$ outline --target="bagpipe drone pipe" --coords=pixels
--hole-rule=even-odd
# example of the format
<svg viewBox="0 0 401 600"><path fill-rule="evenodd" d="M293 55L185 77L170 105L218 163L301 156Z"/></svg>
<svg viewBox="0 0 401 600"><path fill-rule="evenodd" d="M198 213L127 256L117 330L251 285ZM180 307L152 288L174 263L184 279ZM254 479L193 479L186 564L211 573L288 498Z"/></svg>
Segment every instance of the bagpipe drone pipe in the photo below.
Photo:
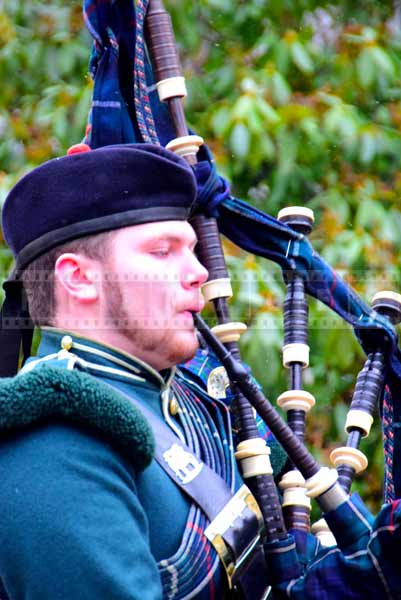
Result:
<svg viewBox="0 0 401 600"><path fill-rule="evenodd" d="M93 102L85 142L92 148L113 144L148 142L165 146L183 157L193 168L198 184L198 197L191 221L198 236L198 255L209 271L209 280L205 287L205 298L213 303L219 324L211 335L201 319L195 318L203 336L227 367L235 397L233 407L240 442L236 453L244 479L257 500L264 518L266 568L277 597L304 598L332 598L401 597L401 572L399 559L401 470L400 399L401 357L394 325L399 319L400 303L397 294L378 295L370 309L360 298L314 250L306 237L312 225L311 211L297 208L282 212L277 219L232 196L227 182L217 174L211 154L200 137L188 131L181 103L186 92L169 17L160 0L139 0L135 7L132 0L102 1L84 0L85 22L95 42L89 68L94 80ZM319 466L302 443L304 414L315 401L302 389L301 372L308 362L306 294L318 299L351 325L368 358L358 380L351 412L347 425L350 437L344 450L334 460L340 471ZM227 303L231 289L218 234L224 235L244 250L277 263L281 267L286 286L284 363L290 370L290 389L278 401L288 414L289 426L275 412L239 359L238 339L245 326L231 322ZM359 438L367 433L373 410L378 401L386 418L391 417L391 483L387 488L386 504L374 520L356 495L348 496L351 475L365 463L357 449ZM316 498L335 537L336 545L325 549L308 534L308 499L286 511L287 531L273 480L266 443L259 438L251 404L256 408L289 456L297 481L283 482L284 495L305 498L305 485L309 495Z"/></svg>

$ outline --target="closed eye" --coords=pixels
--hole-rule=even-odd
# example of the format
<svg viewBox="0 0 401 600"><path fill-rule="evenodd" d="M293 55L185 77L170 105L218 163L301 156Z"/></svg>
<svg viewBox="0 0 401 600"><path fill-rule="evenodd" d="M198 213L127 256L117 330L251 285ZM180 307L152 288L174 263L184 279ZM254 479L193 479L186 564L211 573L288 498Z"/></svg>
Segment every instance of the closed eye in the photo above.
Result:
<svg viewBox="0 0 401 600"><path fill-rule="evenodd" d="M161 249L153 250L149 253L152 255L160 258L164 258L168 256L170 252L170 249L166 249L168 248L164 249Z"/></svg>

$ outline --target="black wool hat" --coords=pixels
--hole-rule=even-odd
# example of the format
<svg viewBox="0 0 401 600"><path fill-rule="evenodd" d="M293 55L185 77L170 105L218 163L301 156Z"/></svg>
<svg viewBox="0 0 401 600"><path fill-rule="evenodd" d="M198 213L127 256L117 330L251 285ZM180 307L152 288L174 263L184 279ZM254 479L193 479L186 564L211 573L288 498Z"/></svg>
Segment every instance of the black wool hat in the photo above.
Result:
<svg viewBox="0 0 401 600"><path fill-rule="evenodd" d="M11 190L5 202L2 213L3 235L14 255L16 262L14 270L8 281L3 284L6 294L0 314L0 377L12 375L16 372L21 345L24 357L29 355L33 330L21 280L22 271L36 258L58 245L80 237L133 225L170 220L187 220L196 197L196 181L191 169L183 159L159 146L148 144L108 146L51 160L30 172Z"/></svg>
<svg viewBox="0 0 401 600"><path fill-rule="evenodd" d="M165 220L186 220L196 195L196 183L192 171L185 161L162 147L149 144L108 146L51 160L30 172L17 183L6 199L2 213L3 231L4 237L16 259L16 271L23 269L32 261L43 253L60 244L79 237L132 225Z"/></svg>

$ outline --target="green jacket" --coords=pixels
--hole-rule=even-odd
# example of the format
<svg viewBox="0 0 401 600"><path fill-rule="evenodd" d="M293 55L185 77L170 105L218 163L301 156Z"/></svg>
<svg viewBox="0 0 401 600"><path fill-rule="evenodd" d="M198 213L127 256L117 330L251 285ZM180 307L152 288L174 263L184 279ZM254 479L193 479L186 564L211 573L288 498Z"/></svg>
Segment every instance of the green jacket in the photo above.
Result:
<svg viewBox="0 0 401 600"><path fill-rule="evenodd" d="M163 598L222 599L227 591L225 575L214 550L203 535L203 523L199 509L192 505L156 461L152 461L154 438L150 426L129 398L146 405L160 421L182 436L185 413L194 445L211 449L215 445L230 487L235 490L242 483L234 462L228 409L222 402L211 399L201 387L199 380L193 384L198 394L193 404L185 397L179 399L180 412L174 415L169 409L174 371L159 373L132 356L75 335L71 351L60 350L64 332L48 329L43 332L38 358L30 359L17 377L0 381L0 578L10 600L156 600Z"/></svg>
<svg viewBox="0 0 401 600"><path fill-rule="evenodd" d="M59 351L62 333L55 330L44 331L38 359L31 359L16 380L4 380L0 389L0 426L2 430L0 449L0 576L10 599L82 599L155 600L163 596L161 577L161 564L179 551L191 505L156 462L151 462L153 439L147 423L130 403L96 382L111 383L149 407L164 422L161 398L167 394L172 373L159 374L131 357L87 340L75 338L72 351L78 360ZM207 583L195 598L222 597L225 585L219 566L213 578L213 591ZM185 552L180 559L188 562L188 575L194 567ZM168 581L172 597L181 597Z"/></svg>

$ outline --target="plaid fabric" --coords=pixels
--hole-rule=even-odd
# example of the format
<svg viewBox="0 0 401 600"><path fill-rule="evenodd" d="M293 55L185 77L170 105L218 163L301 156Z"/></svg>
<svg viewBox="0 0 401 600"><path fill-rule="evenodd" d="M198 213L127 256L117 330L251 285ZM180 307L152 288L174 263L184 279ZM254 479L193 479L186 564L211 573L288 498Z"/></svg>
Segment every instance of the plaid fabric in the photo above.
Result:
<svg viewBox="0 0 401 600"><path fill-rule="evenodd" d="M0 579L0 600L9 600L9 597L4 588L2 581Z"/></svg>
<svg viewBox="0 0 401 600"><path fill-rule="evenodd" d="M360 600L368 598L394 599L401 598L401 556L399 550L401 534L401 500L385 505L374 521L367 512L358 496L354 495L341 507L325 516L330 525L341 534L342 546L322 549L303 534L296 534L294 543L290 539L278 544L270 544L265 547L270 572L274 574L273 584L285 597L297 600ZM301 573L297 573L297 560L302 556L307 559L308 564Z"/></svg>
<svg viewBox="0 0 401 600"><path fill-rule="evenodd" d="M83 14L85 23L94 41L89 67L90 74L94 80L94 88L85 141L93 148L122 143L144 142L135 115L134 79L135 65L135 10L132 1L96 0L83 0Z"/></svg>
<svg viewBox="0 0 401 600"><path fill-rule="evenodd" d="M147 89L145 66L144 20L148 5L148 0L137 0L136 11L136 27L135 34L136 46L134 75L135 109L136 117L141 134L144 141L157 144L159 142L150 105Z"/></svg>
<svg viewBox="0 0 401 600"><path fill-rule="evenodd" d="M181 366L181 371L187 374L189 378L199 384L201 388L206 389L209 376L214 369L221 366L221 364L211 350L200 350L193 359ZM256 419L256 424L260 437L265 440L270 449L270 458L274 474L278 477L286 463L287 456L280 445L276 440L272 433L263 420L257 414ZM226 388L226 397L221 400L228 406L231 406L234 396L230 388ZM235 448L239 441L235 431L233 433L233 444Z"/></svg>
<svg viewBox="0 0 401 600"><path fill-rule="evenodd" d="M225 480L233 491L235 483L235 472L230 417L228 408L222 402L214 402L196 387L196 392L182 374L178 373L172 385L173 392L179 400L180 406L179 418L186 444L210 467ZM177 600L188 596L200 598L214 598L219 587L218 583L220 579L219 559L214 549L204 535L208 522L204 514L196 505L192 505L181 545L174 556L158 564L163 588L163 597Z"/></svg>
<svg viewBox="0 0 401 600"><path fill-rule="evenodd" d="M152 69L147 57L143 35L143 25L149 0L138 0L137 7L132 0L83 0L83 15L86 26L93 39L93 47L89 65L89 70L94 82L94 88L85 141L92 149L107 145L150 141L164 146L175 136L173 127L169 119L167 107L160 103L153 79Z"/></svg>

